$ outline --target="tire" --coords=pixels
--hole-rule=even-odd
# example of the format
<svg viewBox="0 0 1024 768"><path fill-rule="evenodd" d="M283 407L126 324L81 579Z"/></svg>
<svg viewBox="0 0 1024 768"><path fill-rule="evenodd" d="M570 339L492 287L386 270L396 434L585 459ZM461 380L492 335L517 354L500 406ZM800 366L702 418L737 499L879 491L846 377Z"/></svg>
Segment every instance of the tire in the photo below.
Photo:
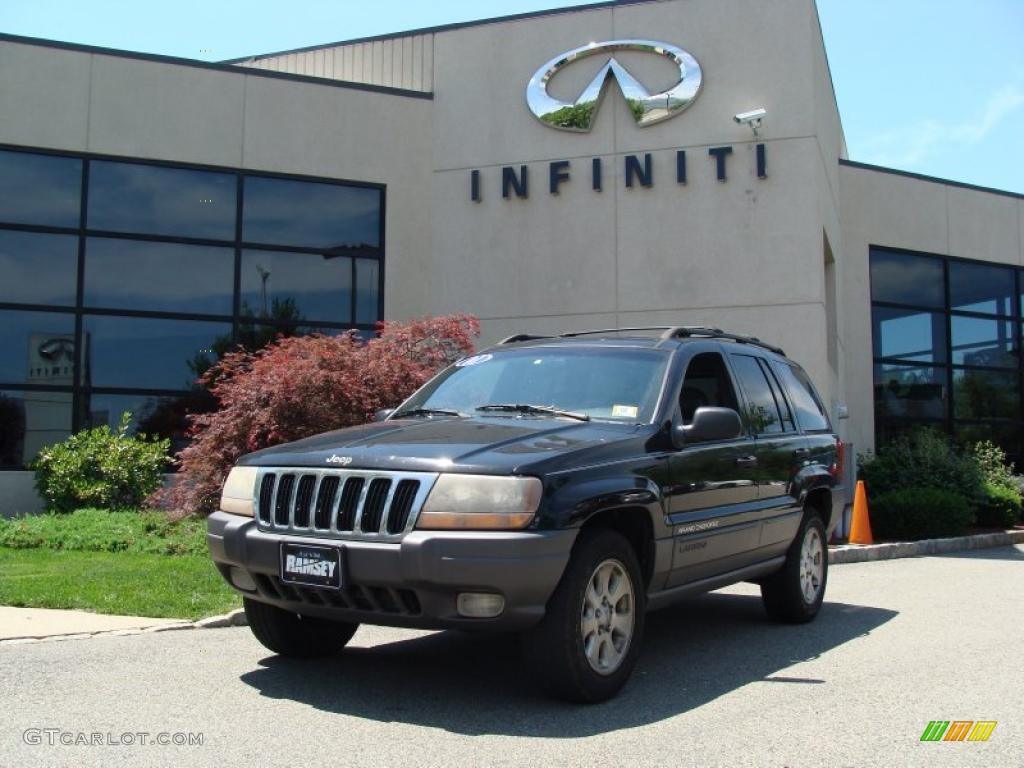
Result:
<svg viewBox="0 0 1024 768"><path fill-rule="evenodd" d="M827 546L825 542L825 528L819 515L815 512L808 512L804 517L796 537L787 552L785 564L780 571L761 583L762 600L767 613L773 619L790 623L805 623L814 619L821 607L826 589L828 569Z"/></svg>
<svg viewBox="0 0 1024 768"><path fill-rule="evenodd" d="M294 658L319 658L336 654L349 642L359 627L359 623L339 622L296 614L269 604L243 598L244 610L252 633L261 644L269 650L282 656Z"/></svg>
<svg viewBox="0 0 1024 768"><path fill-rule="evenodd" d="M638 655L645 622L646 594L638 560L633 548L623 536L609 529L583 530L577 541L565 572L549 602L542 622L522 636L525 661L542 687L552 696L572 702L595 703L610 699L620 690L630 676Z"/></svg>

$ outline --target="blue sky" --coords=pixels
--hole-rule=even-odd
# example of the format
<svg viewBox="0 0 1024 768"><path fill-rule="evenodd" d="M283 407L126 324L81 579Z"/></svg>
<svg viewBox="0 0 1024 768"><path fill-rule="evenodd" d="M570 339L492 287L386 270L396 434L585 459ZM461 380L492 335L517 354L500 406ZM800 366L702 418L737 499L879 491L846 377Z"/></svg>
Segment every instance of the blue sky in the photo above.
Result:
<svg viewBox="0 0 1024 768"><path fill-rule="evenodd" d="M1024 193L1024 0L818 0L829 58L851 159ZM178 0L160 3L131 0L0 0L0 32L214 61L246 55L434 25L584 3L563 0L292 0Z"/></svg>

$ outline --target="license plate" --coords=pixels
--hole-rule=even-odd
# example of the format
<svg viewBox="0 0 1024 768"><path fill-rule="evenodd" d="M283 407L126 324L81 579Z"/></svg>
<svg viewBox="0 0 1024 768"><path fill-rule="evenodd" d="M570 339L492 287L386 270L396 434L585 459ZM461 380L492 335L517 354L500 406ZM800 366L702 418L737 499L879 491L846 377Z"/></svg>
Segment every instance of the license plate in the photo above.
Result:
<svg viewBox="0 0 1024 768"><path fill-rule="evenodd" d="M338 548L282 543L281 548L281 575L282 581L304 585L339 589L342 585L341 570L341 552Z"/></svg>

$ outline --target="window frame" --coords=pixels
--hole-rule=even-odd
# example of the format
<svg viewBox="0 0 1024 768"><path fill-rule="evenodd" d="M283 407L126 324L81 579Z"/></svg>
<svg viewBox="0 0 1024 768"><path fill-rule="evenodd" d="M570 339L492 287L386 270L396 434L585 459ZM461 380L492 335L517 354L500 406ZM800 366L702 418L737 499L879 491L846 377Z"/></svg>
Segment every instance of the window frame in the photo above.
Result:
<svg viewBox="0 0 1024 768"><path fill-rule="evenodd" d="M897 357L881 356L872 339L872 368L886 364L935 369L945 388L946 397L945 412L941 419L897 419L892 424L903 427L909 424L934 425L939 424L947 434L956 436L959 426L985 424L985 419L958 418L955 411L954 382L958 372L974 371L1006 374L1017 379L1017 417L1006 419L988 419L993 426L1012 422L1024 431L1024 269L1014 264L930 253L872 243L869 247L869 289L872 331L874 329L876 308L893 308L938 313L945 321L946 361L937 363L916 361ZM939 260L942 264L944 308L873 300L874 291L871 285L870 264L876 253L892 253L926 257ZM958 317L1012 323L1012 353L1017 356L1017 365L1003 367L984 365L956 363L953 356L953 321ZM1006 268L1014 281L1010 288L1011 302L1016 314L1007 314L958 309L953 306L951 272L951 266L958 265ZM889 429L875 418L875 439ZM873 413L877 416L878 408L872 384ZM1010 453L1010 458L1018 462L1022 455Z"/></svg>
<svg viewBox="0 0 1024 768"><path fill-rule="evenodd" d="M0 143L0 151L65 158L81 162L78 221L76 226L39 225L0 221L0 230L43 234L70 235L77 238L76 293L73 305L56 305L28 302L0 301L0 310L69 314L73 316L75 348L81 350L86 316L107 316L223 322L230 324L232 337L238 339L243 324L255 323L274 328L294 326L294 321L241 316L240 283L241 255L243 250L282 251L320 255L326 249L249 242L242 239L243 191L245 178L254 177L357 187L376 190L378 194L378 247L358 256L378 262L376 321L356 323L355 259L352 260L351 322L311 320L304 324L320 332L353 329L365 334L374 332L385 315L387 184L349 179L123 156L108 154L13 145ZM84 302L84 284L87 238L223 247L233 249L233 276L231 310L217 314L86 306ZM94 161L221 173L234 176L236 190L234 234L230 239L134 233L96 229L87 226L90 167ZM42 385L19 381L0 381L0 390L19 392L40 390L72 393L72 433L81 431L84 420L80 408L88 395L181 396L188 390L118 386L94 386L84 380L80 355L75 354L72 385ZM24 469L6 466L1 471Z"/></svg>

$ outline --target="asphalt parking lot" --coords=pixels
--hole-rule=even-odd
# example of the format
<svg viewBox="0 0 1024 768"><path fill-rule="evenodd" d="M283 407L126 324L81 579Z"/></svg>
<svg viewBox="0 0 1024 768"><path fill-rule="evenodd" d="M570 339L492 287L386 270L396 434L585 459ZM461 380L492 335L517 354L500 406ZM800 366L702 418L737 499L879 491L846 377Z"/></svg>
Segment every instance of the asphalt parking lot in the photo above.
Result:
<svg viewBox="0 0 1024 768"><path fill-rule="evenodd" d="M551 766L689 765L756 766L1020 766L1024 760L1024 545L952 555L833 566L825 606L816 623L795 627L767 623L755 588L742 584L651 615L637 674L616 701L586 708L548 701L535 693L517 660L515 639L363 627L343 655L327 662L291 662L269 656L244 627L33 643L0 647L0 766L214 765ZM920 742L930 720L995 720L998 724L987 742ZM160 734L202 733L202 745L139 744L139 732L150 742ZM107 744L61 744L98 738Z"/></svg>

